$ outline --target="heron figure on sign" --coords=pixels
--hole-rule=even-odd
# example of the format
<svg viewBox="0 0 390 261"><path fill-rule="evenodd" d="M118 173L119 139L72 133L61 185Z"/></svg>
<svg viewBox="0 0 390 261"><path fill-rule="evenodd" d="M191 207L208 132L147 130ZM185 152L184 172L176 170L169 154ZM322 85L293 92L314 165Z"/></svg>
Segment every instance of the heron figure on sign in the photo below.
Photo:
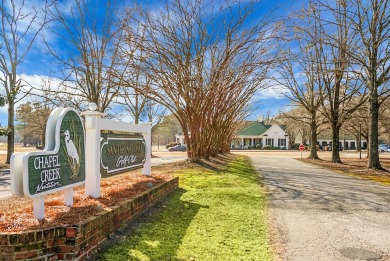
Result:
<svg viewBox="0 0 390 261"><path fill-rule="evenodd" d="M74 143L70 138L70 134L69 130L67 130L64 132L65 138L65 144L67 153L69 157L72 161L73 169L78 169L79 165L79 157L78 152Z"/></svg>

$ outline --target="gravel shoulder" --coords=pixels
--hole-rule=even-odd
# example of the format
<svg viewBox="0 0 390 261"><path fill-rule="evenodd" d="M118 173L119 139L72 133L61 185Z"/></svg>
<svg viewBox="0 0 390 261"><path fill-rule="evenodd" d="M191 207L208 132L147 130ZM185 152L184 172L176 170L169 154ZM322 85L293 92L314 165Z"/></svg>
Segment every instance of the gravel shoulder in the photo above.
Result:
<svg viewBox="0 0 390 261"><path fill-rule="evenodd" d="M278 235L275 243L279 245L280 254L279 259L284 260L390 260L390 187L344 175L309 164L289 158L277 157L261 157L252 155L252 161L262 178L269 195L270 216Z"/></svg>

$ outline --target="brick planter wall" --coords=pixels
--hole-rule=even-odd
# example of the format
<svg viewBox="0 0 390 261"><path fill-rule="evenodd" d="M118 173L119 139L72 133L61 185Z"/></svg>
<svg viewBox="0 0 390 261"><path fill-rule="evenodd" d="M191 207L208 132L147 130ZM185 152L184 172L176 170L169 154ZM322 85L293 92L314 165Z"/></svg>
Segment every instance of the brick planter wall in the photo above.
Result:
<svg viewBox="0 0 390 261"><path fill-rule="evenodd" d="M111 210L104 210L78 224L41 230L28 231L16 233L4 233L0 234L0 260L22 260L26 259L33 260L83 260L90 256L110 235L136 218L147 209L154 205L178 187L178 179L177 177L164 183L155 186L142 194L136 198L128 200L117 206L111 208Z"/></svg>

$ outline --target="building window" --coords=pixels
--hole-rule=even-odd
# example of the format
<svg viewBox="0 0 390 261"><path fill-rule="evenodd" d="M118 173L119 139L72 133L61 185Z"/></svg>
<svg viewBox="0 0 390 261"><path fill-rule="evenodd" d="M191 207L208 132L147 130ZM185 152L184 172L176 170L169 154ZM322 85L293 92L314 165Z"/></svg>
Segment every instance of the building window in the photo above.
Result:
<svg viewBox="0 0 390 261"><path fill-rule="evenodd" d="M274 146L274 140L271 138L267 138L266 141L266 145L270 146Z"/></svg>
<svg viewBox="0 0 390 261"><path fill-rule="evenodd" d="M286 139L278 139L278 146L281 147L286 147Z"/></svg>

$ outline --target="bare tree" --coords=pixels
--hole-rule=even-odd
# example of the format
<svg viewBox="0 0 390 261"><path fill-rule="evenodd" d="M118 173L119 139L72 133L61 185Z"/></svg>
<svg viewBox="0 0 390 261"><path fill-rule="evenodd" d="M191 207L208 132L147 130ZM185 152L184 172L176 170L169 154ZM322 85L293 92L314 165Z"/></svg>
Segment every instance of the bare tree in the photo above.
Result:
<svg viewBox="0 0 390 261"><path fill-rule="evenodd" d="M237 121L254 93L259 89L271 64L269 45L274 32L268 21L260 21L253 26L247 27L246 21L252 12L250 4L234 3L234 6L225 1L218 7L217 2L200 0L193 1L173 0L167 0L163 12L159 13L140 10L140 16L135 17L136 23L144 30L132 30L132 36L145 39L144 50L148 55L143 66L150 74L153 84L148 97L168 108L178 120L183 130L188 148L188 157L193 161L198 161L203 157L208 157L226 151L226 147L230 147L231 131L232 122ZM219 7L226 8L228 14L223 22L216 23ZM216 137L215 128L226 128L220 132Z"/></svg>
<svg viewBox="0 0 390 261"><path fill-rule="evenodd" d="M361 145L362 139L365 139L368 144L369 140L369 126L367 123L369 120L368 106L368 102L367 102L361 106L356 110L352 113L351 113L346 121L343 125L342 129L345 131L350 133L355 136L355 137L357 141L357 148L356 146L357 151L361 151L362 150L362 146Z"/></svg>
<svg viewBox="0 0 390 261"><path fill-rule="evenodd" d="M390 29L390 0L372 0L368 1L358 0L350 0L354 8L346 14L347 18L352 30L356 33L358 39L356 46L349 54L355 63L359 65L355 72L359 75L361 79L369 90L369 146L369 153L368 168L381 169L378 150L379 109L382 102L390 95L390 89L388 88L390 68L390 45L389 41Z"/></svg>
<svg viewBox="0 0 390 261"><path fill-rule="evenodd" d="M379 136L381 140L387 142L385 143L390 143L390 99L387 99L382 105L380 109L379 124Z"/></svg>
<svg viewBox="0 0 390 261"><path fill-rule="evenodd" d="M318 21L323 39L317 43L320 45L317 54L317 64L319 76L323 86L322 99L322 107L320 111L328 120L332 131L332 163L341 163L339 151L340 129L349 116L367 100L366 90L362 85L360 80L355 74L351 72L353 65L348 54L353 46L353 36L351 33L346 15L350 7L347 0L342 0L330 5L326 2L319 1L319 5L312 5L312 10L309 15Z"/></svg>
<svg viewBox="0 0 390 261"><path fill-rule="evenodd" d="M317 11L316 6L311 3L307 7L291 17L293 22L293 35L287 38L288 42L298 45L298 49L294 52L291 51L286 54L285 60L281 62L279 71L280 77L275 80L289 90L287 96L293 103L293 105L301 107L305 109L310 117L309 121L310 129L310 142L311 146L309 158L318 160L318 156L316 148L318 131L318 116L322 101L326 96L323 89L323 84L319 70L319 65L321 62L320 55L323 45L324 37L321 23L313 14Z"/></svg>
<svg viewBox="0 0 390 261"><path fill-rule="evenodd" d="M359 107L357 111L351 114L350 117L346 123L344 130L354 135L358 141L359 140L360 136L368 142L369 140L369 125L366 123L369 122L369 118L368 101L363 106ZM388 143L390 142L389 134L390 132L390 99L386 99L383 101L381 101L381 105L379 111L379 127L378 132L379 138ZM359 141L358 143L357 150L360 151L360 146Z"/></svg>
<svg viewBox="0 0 390 261"><path fill-rule="evenodd" d="M285 126L285 130L289 138L288 149L292 149L299 135L301 135L302 140L303 141L307 141L306 135L302 135L302 130L300 129L305 129L309 128L309 117L305 117L306 111L300 107L290 109L288 112L282 112L276 116L275 121L279 126ZM303 144L306 144L306 142L303 142Z"/></svg>
<svg viewBox="0 0 390 261"><path fill-rule="evenodd" d="M311 131L310 140L311 148L309 158L314 159L319 159L315 144L317 144L318 122L317 123L318 111L321 105L321 100L322 86L319 81L315 58L316 58L316 53L314 48L307 48L306 44L300 41L300 54L294 54L290 53L285 61L280 64L279 75L276 81L291 91L286 95L293 103L293 105L301 107L308 113L309 119L310 133ZM295 73L297 68L299 68L299 74Z"/></svg>
<svg viewBox="0 0 390 261"><path fill-rule="evenodd" d="M148 116L149 119L153 118L156 107L154 102L151 101L150 96L151 96L150 92L152 81L148 71L145 67L145 62L148 58L148 54L144 51L145 40L144 31L142 31L140 27L125 27L123 33L125 36L120 46L120 66L117 66L115 71L111 71L117 84L122 87L119 92L117 103L121 104L126 112L131 114L135 124L138 124L142 116ZM136 37L133 33L134 28L136 28L138 37ZM127 17L131 17L133 15L131 11L127 13Z"/></svg>
<svg viewBox="0 0 390 261"><path fill-rule="evenodd" d="M46 0L36 6L27 6L26 0L16 1L12 0L8 1L2 0L0 8L1 17L0 34L0 80L8 107L8 128L7 153L6 163L10 163L10 158L14 150L14 139L15 127L14 123L15 113L15 105L19 100L18 96L23 86L23 81L18 74L19 72L19 67L23 62L33 45L38 35L52 19L48 18L48 11L54 5L55 1Z"/></svg>
<svg viewBox="0 0 390 261"><path fill-rule="evenodd" d="M166 114L166 108L154 101L150 99L148 99L146 109L146 113L148 121L149 122L152 124L152 129L151 127L152 134L154 133L157 127L157 126L163 119Z"/></svg>
<svg viewBox="0 0 390 261"><path fill-rule="evenodd" d="M302 106L297 106L286 112L283 112L278 115L275 120L278 124L286 126L286 131L289 137L290 148L292 148L294 143L296 139L300 136L304 145L310 140L311 134L311 126L312 118L309 112ZM321 113L318 113L316 121L317 125L316 132L317 130L317 136L329 127L328 127L327 123Z"/></svg>
<svg viewBox="0 0 390 261"><path fill-rule="evenodd" d="M63 44L67 45L67 50L59 50L47 43L47 46L54 57L58 60L62 67L64 74L64 80L62 84L55 89L47 89L43 91L51 95L51 100L56 103L59 101L70 98L71 105L79 109L88 102L93 102L97 104L97 110L101 112L105 112L118 94L118 88L112 79L112 72L119 63L119 46L121 43L121 23L119 20L119 7L109 0L105 1L105 6L93 4L85 0L75 0L70 11L65 13L58 6L52 16L59 22L58 28L53 28L53 32Z"/></svg>

